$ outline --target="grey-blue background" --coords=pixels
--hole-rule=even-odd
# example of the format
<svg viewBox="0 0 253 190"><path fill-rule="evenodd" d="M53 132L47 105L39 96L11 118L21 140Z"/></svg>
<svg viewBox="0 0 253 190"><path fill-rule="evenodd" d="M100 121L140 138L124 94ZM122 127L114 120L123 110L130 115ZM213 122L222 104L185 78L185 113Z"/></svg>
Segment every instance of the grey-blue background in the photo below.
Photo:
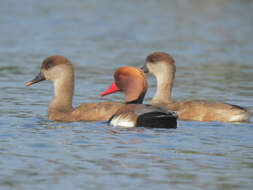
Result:
<svg viewBox="0 0 253 190"><path fill-rule="evenodd" d="M123 101L123 94L116 94L102 98L98 96L112 81L112 74L117 67L125 65L142 66L147 55L154 51L164 51L172 54L176 61L177 70L175 84L173 90L173 99L205 99L218 100L243 106L253 111L252 95L253 91L253 2L249 0L187 0L169 1L165 0L91 1L46 0L42 1L26 0L1 0L0 6L0 189L156 189L253 189L253 123L229 124L214 122L207 123L180 122L177 130L154 130L144 129L143 133L135 130L115 129L102 122L88 123L79 122L69 123L54 123L46 119L46 109L53 95L53 85L49 82L43 82L30 87L24 87L25 83L33 78L38 73L42 59L54 54L63 54L74 63L76 78L74 105L76 106L84 102L111 100ZM145 99L147 104L155 91L155 79L148 75L149 89ZM110 131L116 130L117 134Z"/></svg>

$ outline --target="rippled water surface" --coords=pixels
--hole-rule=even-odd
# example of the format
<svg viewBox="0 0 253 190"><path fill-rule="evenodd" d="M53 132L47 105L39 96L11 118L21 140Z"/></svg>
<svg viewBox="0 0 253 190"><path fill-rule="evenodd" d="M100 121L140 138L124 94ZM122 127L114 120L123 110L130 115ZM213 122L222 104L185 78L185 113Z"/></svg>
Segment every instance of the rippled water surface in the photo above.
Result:
<svg viewBox="0 0 253 190"><path fill-rule="evenodd" d="M175 130L154 129L132 130L113 128L102 122L86 123L82 122L66 123L54 123L46 119L46 109L53 95L53 85L49 82L43 82L30 87L24 87L25 83L33 78L39 71L42 60L52 54L63 54L74 63L76 79L74 106L87 102L114 100L123 101L122 94L116 94L100 99L99 94L111 83L113 71L118 67L125 65L142 66L147 55L154 51L164 51L172 54L176 61L177 71L173 92L173 99L189 99L193 98L218 100L239 105L253 111L252 95L253 91L253 2L249 0L202 0L154 1L150 0L128 1L86 1L78 0L74 1L60 0L50 1L16 0L0 1L0 158L0 189L144 189L253 189L253 119L250 123L232 124L214 122L204 123L179 121L179 127ZM149 89L145 99L147 104L155 91L155 79L148 75Z"/></svg>

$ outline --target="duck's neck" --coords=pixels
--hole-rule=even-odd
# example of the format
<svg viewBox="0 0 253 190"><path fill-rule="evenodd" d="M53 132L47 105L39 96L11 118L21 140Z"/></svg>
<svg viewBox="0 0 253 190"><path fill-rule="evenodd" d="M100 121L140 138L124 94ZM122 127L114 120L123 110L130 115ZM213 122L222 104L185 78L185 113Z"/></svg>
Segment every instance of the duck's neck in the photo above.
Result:
<svg viewBox="0 0 253 190"><path fill-rule="evenodd" d="M53 112L68 112L72 110L72 100L74 88L74 74L66 74L61 76L64 76L60 78L59 78L55 81L54 82L54 98L50 105L48 109L48 113Z"/></svg>
<svg viewBox="0 0 253 190"><path fill-rule="evenodd" d="M144 92L142 93L141 94L141 95L135 98L131 98L125 97L125 103L128 104L142 104L143 103L144 95L145 97L145 92Z"/></svg>
<svg viewBox="0 0 253 190"><path fill-rule="evenodd" d="M125 98L125 102L128 104L142 104L143 102L144 96L145 98L146 91L148 87L147 88L147 83L146 78L143 82L142 80L140 81L136 80L131 82L131 83L128 87L124 92Z"/></svg>
<svg viewBox="0 0 253 190"><path fill-rule="evenodd" d="M162 72L164 73L155 74L156 79L157 83L157 89L154 97L152 98L151 103L151 104L158 103L162 103L170 101L171 97L171 95L174 79L174 73L166 72Z"/></svg>

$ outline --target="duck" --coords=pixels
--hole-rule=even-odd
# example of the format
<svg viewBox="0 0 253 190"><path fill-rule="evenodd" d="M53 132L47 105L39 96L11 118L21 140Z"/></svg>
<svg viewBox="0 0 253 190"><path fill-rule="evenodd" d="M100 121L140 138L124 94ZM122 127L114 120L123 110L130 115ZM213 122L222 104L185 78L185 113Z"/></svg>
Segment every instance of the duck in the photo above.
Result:
<svg viewBox="0 0 253 190"><path fill-rule="evenodd" d="M150 102L151 105L160 106L167 109L177 112L179 120L183 120L205 122L217 121L220 122L241 122L248 121L252 115L248 110L242 107L235 105L221 102L217 101L203 100L187 100L171 101L171 95L176 69L175 62L172 56L167 53L163 52L153 52L146 57L145 65L141 68L145 73L149 73L155 77L157 82L157 87L156 92L154 96Z"/></svg>
<svg viewBox="0 0 253 190"><path fill-rule="evenodd" d="M26 86L29 86L45 80L53 81L54 87L54 97L49 106L47 112L47 118L50 120L62 122L87 121L106 121L120 108L125 104L118 102L98 102L84 103L73 109L72 102L74 91L74 69L72 63L65 56L59 55L54 55L50 56L43 60L39 74L32 80L26 83Z"/></svg>
<svg viewBox="0 0 253 190"><path fill-rule="evenodd" d="M124 93L125 99L125 106L121 107L108 121L109 124L113 126L128 128L138 127L155 128L177 128L177 116L175 112L171 112L166 109L156 106L142 104L145 95L148 87L148 84L144 72L140 69L135 67L129 66L122 66L117 69L114 74L114 81L105 91L100 94L103 96L120 91Z"/></svg>

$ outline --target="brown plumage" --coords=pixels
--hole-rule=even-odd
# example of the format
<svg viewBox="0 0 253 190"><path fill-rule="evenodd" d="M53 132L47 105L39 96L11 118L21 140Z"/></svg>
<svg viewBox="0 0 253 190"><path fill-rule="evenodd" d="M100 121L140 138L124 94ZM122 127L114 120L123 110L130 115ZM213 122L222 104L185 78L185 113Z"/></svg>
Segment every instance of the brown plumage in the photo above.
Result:
<svg viewBox="0 0 253 190"><path fill-rule="evenodd" d="M119 91L123 92L125 96L126 105L122 107L113 115L109 121L110 124L114 126L127 127L138 127L163 128L177 128L177 117L175 114L168 111L162 108L156 106L146 105L141 104L145 95L148 86L146 80L145 75L142 70L134 67L121 67L115 71L114 76L114 81L111 85L106 91L101 94L102 96Z"/></svg>
<svg viewBox="0 0 253 190"><path fill-rule="evenodd" d="M59 55L47 57L42 63L40 73L31 81L26 83L26 86L29 86L38 82L45 80L51 80L54 84L54 98L48 108L48 112L47 116L49 120L68 122L77 121L106 121L121 107L125 105L123 103L115 102L108 102L88 103L82 104L74 109L72 106L72 100L74 89L74 72L72 64L66 57Z"/></svg>
<svg viewBox="0 0 253 190"><path fill-rule="evenodd" d="M234 105L216 101L200 100L171 101L171 93L175 75L176 69L173 58L169 54L162 52L155 52L147 56L146 60L146 64L142 68L145 72L149 72L155 76L157 81L157 90L155 95L152 99L150 103L153 105L157 105L177 112L179 120L208 121L234 122L248 121L252 114L253 113L249 112L244 108Z"/></svg>

